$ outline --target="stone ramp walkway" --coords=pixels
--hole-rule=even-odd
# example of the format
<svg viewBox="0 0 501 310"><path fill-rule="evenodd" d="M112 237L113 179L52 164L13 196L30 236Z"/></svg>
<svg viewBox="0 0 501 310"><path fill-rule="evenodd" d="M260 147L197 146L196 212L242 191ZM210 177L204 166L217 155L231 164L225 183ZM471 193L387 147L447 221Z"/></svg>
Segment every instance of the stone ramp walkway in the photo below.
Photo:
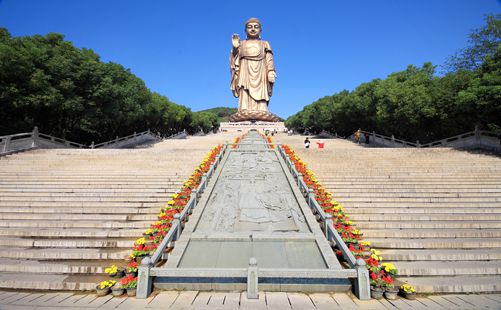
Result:
<svg viewBox="0 0 501 310"><path fill-rule="evenodd" d="M58 309L257 309L305 309L372 309L376 310L397 309L427 309L431 310L450 309L501 309L501 294L463 295L451 295L420 297L413 301L401 299L395 301L381 300L360 301L351 295L340 293L331 294L323 293L310 294L275 292L260 292L260 300L247 300L245 293L233 292L172 291L155 292L147 299L140 299L125 297L114 297L110 295L103 297L98 297L93 294L77 294L69 292L32 293L28 292L0 291L0 310L35 309L39 310Z"/></svg>

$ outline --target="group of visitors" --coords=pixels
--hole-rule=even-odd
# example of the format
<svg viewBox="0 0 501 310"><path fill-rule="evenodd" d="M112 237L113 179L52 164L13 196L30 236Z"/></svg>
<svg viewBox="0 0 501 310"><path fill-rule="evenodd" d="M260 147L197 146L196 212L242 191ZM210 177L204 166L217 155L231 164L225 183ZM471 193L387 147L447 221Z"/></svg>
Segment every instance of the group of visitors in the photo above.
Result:
<svg viewBox="0 0 501 310"><path fill-rule="evenodd" d="M307 136L304 142L304 145L306 149L309 149L311 143L308 137ZM323 149L325 145L325 142L322 140L320 140L315 143L317 144L319 149Z"/></svg>

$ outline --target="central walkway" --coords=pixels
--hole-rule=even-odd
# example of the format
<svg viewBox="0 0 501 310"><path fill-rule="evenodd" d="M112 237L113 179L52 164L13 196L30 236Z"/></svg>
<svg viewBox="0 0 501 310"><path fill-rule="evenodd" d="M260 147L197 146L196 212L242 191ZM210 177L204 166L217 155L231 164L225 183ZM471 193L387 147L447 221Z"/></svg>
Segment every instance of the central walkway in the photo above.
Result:
<svg viewBox="0 0 501 310"><path fill-rule="evenodd" d="M313 269L317 270L338 269L342 268L295 184L284 168L284 164L276 149L269 148L263 138L256 132L251 132L242 139L237 148L231 149L223 159L219 173L214 176L212 184L206 191L175 247L166 264L166 268L247 268L251 257L257 258L259 268L267 268L278 272L282 269ZM336 285L343 284L338 289L347 290L351 284L346 280L336 281ZM191 288L188 286L165 286L161 286L165 288Z"/></svg>

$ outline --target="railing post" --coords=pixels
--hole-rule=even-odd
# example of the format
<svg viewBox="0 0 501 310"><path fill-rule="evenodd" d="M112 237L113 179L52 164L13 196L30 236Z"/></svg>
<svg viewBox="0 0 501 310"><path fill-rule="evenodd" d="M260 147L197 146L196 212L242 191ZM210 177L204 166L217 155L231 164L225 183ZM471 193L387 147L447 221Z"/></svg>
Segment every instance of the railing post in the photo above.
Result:
<svg viewBox="0 0 501 310"><path fill-rule="evenodd" d="M4 146L3 148L3 152L6 152L10 150L10 148L11 136L7 136L9 137L6 137Z"/></svg>
<svg viewBox="0 0 501 310"><path fill-rule="evenodd" d="M314 190L310 188L308 188L308 199L307 203L308 201L308 206L311 208L313 204L313 201L315 198Z"/></svg>
<svg viewBox="0 0 501 310"><path fill-rule="evenodd" d="M300 184L301 181L303 177L303 174L302 173L298 173L297 176L297 184L300 189L301 189Z"/></svg>
<svg viewBox="0 0 501 310"><path fill-rule="evenodd" d="M325 213L324 226L324 230L326 238L329 242L330 239L329 232L329 227L333 226L332 217L332 215L328 213Z"/></svg>
<svg viewBox="0 0 501 310"><path fill-rule="evenodd" d="M148 297L152 290L152 279L150 273L152 265L151 259L148 255L147 257L143 258L140 265L138 267L138 279L136 297L140 299L144 299Z"/></svg>
<svg viewBox="0 0 501 310"><path fill-rule="evenodd" d="M204 191L207 186L207 173L204 173L202 176L201 184L203 184L203 189Z"/></svg>
<svg viewBox="0 0 501 310"><path fill-rule="evenodd" d="M355 295L361 300L371 300L370 291L370 286L369 273L364 260L360 258L356 262L356 266L355 268L357 272L357 277L355 280Z"/></svg>
<svg viewBox="0 0 501 310"><path fill-rule="evenodd" d="M178 227L177 228L176 237L175 241L179 240L182 230L182 222L181 217L179 213L176 213L174 216L174 223L176 223Z"/></svg>
<svg viewBox="0 0 501 310"><path fill-rule="evenodd" d="M258 289L258 272L257 261L255 257L251 257L249 260L249 263L247 279L247 298L250 299L257 299L259 298Z"/></svg>
<svg viewBox="0 0 501 310"><path fill-rule="evenodd" d="M416 140L416 147L419 148L421 147L421 145L419 141L420 140Z"/></svg>
<svg viewBox="0 0 501 310"><path fill-rule="evenodd" d="M193 206L190 207L192 208L190 208L188 213L191 215L193 211L193 208L196 206L197 202L197 196L198 192L197 189L196 189L192 190L192 191L190 195L190 199L193 198Z"/></svg>
<svg viewBox="0 0 501 310"><path fill-rule="evenodd" d="M476 146L481 146L481 137L479 127L478 125L475 125L474 134L475 138L475 142Z"/></svg>
<svg viewBox="0 0 501 310"><path fill-rule="evenodd" d="M32 146L30 147L37 147L39 135L38 127L36 126L35 126L32 133Z"/></svg>
<svg viewBox="0 0 501 310"><path fill-rule="evenodd" d="M93 140L90 146L92 150L93 149L95 148L95 144Z"/></svg>

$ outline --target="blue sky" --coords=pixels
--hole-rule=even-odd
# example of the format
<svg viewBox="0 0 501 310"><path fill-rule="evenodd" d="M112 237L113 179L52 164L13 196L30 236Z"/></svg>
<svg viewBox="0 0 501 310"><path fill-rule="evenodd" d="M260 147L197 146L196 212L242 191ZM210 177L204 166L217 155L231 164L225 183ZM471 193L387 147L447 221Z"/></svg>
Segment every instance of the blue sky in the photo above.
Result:
<svg viewBox="0 0 501 310"><path fill-rule="evenodd" d="M145 81L147 87L195 111L218 106L237 107L237 99L233 97L229 88L230 75L228 61L232 32L244 37L244 22L251 17L258 17L263 25L263 39L268 40L273 48L278 77L269 110L282 117L288 117L319 98L345 89L352 90L359 84L375 78L383 78L392 72L403 70L410 64L420 66L427 61L439 66L451 55L466 45L468 33L484 24L484 15L501 13L501 0L418 0L341 1L335 0L313 1L259 1L187 1L71 0L0 0L0 27L5 27L15 36L52 33L61 33L76 46L93 49L105 61L120 63Z"/></svg>

